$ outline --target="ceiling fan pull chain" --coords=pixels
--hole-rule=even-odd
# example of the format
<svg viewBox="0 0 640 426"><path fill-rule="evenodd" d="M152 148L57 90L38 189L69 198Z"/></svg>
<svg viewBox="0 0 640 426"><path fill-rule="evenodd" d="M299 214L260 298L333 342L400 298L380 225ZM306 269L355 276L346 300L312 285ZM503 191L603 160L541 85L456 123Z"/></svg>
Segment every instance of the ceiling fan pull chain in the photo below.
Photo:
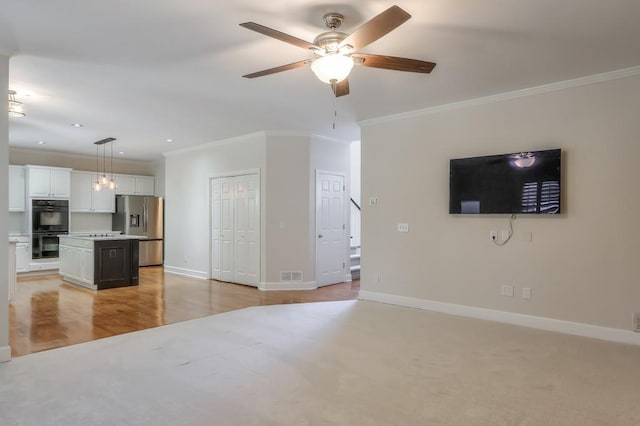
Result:
<svg viewBox="0 0 640 426"><path fill-rule="evenodd" d="M336 128L337 112L337 97L333 96L334 111L333 124L333 130L337 129Z"/></svg>

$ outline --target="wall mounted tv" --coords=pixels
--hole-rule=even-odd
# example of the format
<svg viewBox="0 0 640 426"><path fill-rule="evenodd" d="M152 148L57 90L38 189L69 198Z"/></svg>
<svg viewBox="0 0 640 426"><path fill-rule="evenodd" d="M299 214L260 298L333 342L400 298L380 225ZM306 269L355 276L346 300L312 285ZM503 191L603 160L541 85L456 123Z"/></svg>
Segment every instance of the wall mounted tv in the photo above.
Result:
<svg viewBox="0 0 640 426"><path fill-rule="evenodd" d="M561 149L534 151L450 160L450 193L449 214L559 214L561 210Z"/></svg>

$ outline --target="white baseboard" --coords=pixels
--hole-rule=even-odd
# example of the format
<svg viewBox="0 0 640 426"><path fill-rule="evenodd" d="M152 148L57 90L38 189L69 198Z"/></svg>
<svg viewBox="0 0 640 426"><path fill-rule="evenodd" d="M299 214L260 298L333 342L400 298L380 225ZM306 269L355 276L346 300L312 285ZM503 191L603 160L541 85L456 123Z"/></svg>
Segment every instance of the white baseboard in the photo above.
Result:
<svg viewBox="0 0 640 426"><path fill-rule="evenodd" d="M11 350L10 346L6 345L8 346L0 347L0 362L7 362L11 360Z"/></svg>
<svg viewBox="0 0 640 426"><path fill-rule="evenodd" d="M310 290L317 289L317 285L315 281L308 282L261 282L257 288L264 291L289 290Z"/></svg>
<svg viewBox="0 0 640 426"><path fill-rule="evenodd" d="M408 297L376 292L359 291L359 299L420 309L510 324L549 331L581 336L625 344L640 345L640 333L621 329L604 327L568 321L495 310Z"/></svg>
<svg viewBox="0 0 640 426"><path fill-rule="evenodd" d="M202 279L206 280L209 279L207 272L182 268L171 266L164 264L164 271L169 273Z"/></svg>

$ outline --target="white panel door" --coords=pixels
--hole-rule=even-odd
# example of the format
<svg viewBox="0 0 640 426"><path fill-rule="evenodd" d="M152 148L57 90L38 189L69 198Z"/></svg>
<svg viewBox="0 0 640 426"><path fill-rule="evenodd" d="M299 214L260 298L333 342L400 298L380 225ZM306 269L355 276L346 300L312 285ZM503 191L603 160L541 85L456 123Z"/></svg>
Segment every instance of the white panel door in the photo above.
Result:
<svg viewBox="0 0 640 426"><path fill-rule="evenodd" d="M235 282L248 285L258 286L259 282L259 249L258 245L259 237L259 225L258 184L259 180L257 175L244 175L235 178L235 247Z"/></svg>
<svg viewBox="0 0 640 426"><path fill-rule="evenodd" d="M346 275L346 258L347 254L346 241L345 189L345 179L342 175L318 172L316 182L316 281L318 286L344 282Z"/></svg>
<svg viewBox="0 0 640 426"><path fill-rule="evenodd" d="M217 178L211 180L211 277L218 280L254 286L258 286L260 277L260 217L259 194L260 182L258 173L231 177Z"/></svg>
<svg viewBox="0 0 640 426"><path fill-rule="evenodd" d="M211 249L212 265L211 278L218 280L221 280L221 264L222 260L221 249L221 179L211 179Z"/></svg>
<svg viewBox="0 0 640 426"><path fill-rule="evenodd" d="M221 178L221 195L220 218L221 233L220 237L221 251L221 269L220 280L224 281L233 282L235 278L234 251L234 178L226 178Z"/></svg>
<svg viewBox="0 0 640 426"><path fill-rule="evenodd" d="M254 286L258 286L260 282L260 179L258 174L247 175L247 223L245 227L247 244L246 283Z"/></svg>

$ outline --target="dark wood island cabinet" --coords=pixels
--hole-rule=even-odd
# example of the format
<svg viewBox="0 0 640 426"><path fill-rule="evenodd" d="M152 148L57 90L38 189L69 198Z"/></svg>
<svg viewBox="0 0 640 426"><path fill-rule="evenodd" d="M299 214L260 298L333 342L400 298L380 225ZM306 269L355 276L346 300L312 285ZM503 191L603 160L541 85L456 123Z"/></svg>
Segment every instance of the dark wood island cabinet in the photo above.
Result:
<svg viewBox="0 0 640 426"><path fill-rule="evenodd" d="M88 237L60 236L60 272L64 280L88 288L96 290L138 285L139 281L138 269L139 239L123 237Z"/></svg>

